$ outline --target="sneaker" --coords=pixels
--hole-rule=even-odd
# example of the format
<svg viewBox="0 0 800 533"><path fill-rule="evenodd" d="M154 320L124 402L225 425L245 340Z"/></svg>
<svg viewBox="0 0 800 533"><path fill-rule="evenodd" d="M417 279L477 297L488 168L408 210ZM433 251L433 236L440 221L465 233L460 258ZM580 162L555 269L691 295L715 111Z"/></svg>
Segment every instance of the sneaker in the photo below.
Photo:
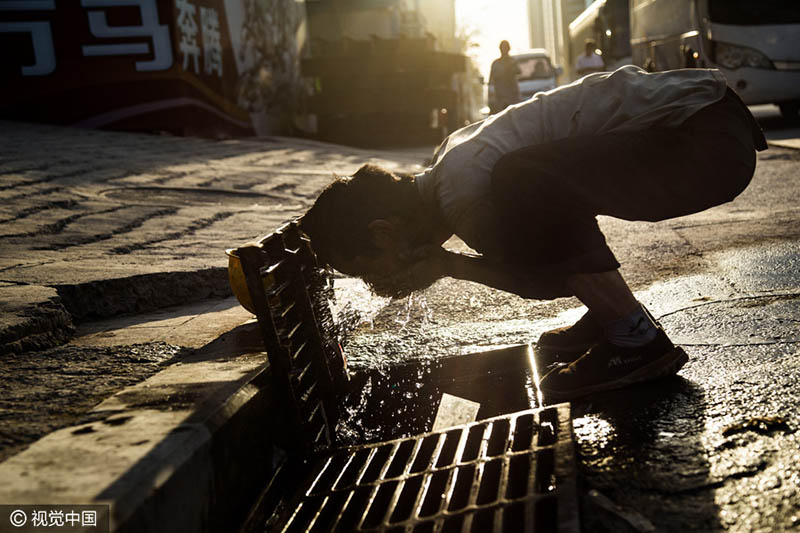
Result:
<svg viewBox="0 0 800 533"><path fill-rule="evenodd" d="M556 360L571 362L604 339L603 329L588 310L575 324L542 333L536 344L536 348L541 351L557 354Z"/></svg>
<svg viewBox="0 0 800 533"><path fill-rule="evenodd" d="M617 346L605 341L596 345L571 364L554 369L545 375L539 382L539 386L546 399L550 401L565 401L593 393L621 388L636 383L673 375L689 360L684 350L674 345L659 326L656 338L643 346L631 348Z"/></svg>
<svg viewBox="0 0 800 533"><path fill-rule="evenodd" d="M574 325L555 329L542 333L536 344L536 349L543 353L543 358L553 362L565 362L569 363L574 361L595 345L605 340L603 328L594 318L591 311L587 311ZM661 327L659 323L646 307L642 306L643 310L656 326Z"/></svg>

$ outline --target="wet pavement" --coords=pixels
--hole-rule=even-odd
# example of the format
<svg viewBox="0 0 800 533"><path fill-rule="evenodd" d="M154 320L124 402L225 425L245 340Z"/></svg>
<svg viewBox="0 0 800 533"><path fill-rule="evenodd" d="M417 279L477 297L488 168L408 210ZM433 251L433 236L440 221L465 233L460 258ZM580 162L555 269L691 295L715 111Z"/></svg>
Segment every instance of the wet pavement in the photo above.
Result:
<svg viewBox="0 0 800 533"><path fill-rule="evenodd" d="M800 527L800 384L800 240L780 240L702 254L704 267L691 269L692 273L638 286L636 296L648 306L674 341L686 350L691 359L677 377L596 396L573 403L574 426L579 450L582 516L584 531L777 531ZM380 368L390 375L394 366L410 358L422 362L446 355L535 340L541 331L576 321L583 311L573 299L550 302L518 302L504 295L484 293L481 287L445 280L407 301L390 303L378 312L366 304L365 316L371 318L352 334L348 348L351 365L365 369ZM340 283L339 293L345 296L361 290L350 281Z"/></svg>
<svg viewBox="0 0 800 533"><path fill-rule="evenodd" d="M596 489L630 513L638 513L659 531L716 530L751 531L781 531L800 526L800 439L797 432L800 417L800 294L795 267L800 251L800 245L795 243L766 248L756 247L719 255L721 265L737 264L737 268L726 269L732 289L710 291L679 308L656 314L665 329L692 357L678 377L574 403L575 426L586 489ZM662 309L669 309L676 285L690 294L714 283L703 276L694 276L651 287L646 296ZM584 516L588 530L635 531L622 515L595 510L592 499L586 496ZM763 258L786 257L765 279Z"/></svg>

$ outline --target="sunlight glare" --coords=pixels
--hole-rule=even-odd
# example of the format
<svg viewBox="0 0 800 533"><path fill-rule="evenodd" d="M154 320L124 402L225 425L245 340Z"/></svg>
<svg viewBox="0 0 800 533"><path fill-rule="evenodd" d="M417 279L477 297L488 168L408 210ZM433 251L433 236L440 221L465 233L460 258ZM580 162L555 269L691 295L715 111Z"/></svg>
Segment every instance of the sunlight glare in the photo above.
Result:
<svg viewBox="0 0 800 533"><path fill-rule="evenodd" d="M456 11L457 21L461 34L468 36L473 46L468 53L475 57L480 70L487 80L491 62L499 56L499 51L498 47L501 40L509 40L512 54L530 47L527 4L526 0L456 0Z"/></svg>

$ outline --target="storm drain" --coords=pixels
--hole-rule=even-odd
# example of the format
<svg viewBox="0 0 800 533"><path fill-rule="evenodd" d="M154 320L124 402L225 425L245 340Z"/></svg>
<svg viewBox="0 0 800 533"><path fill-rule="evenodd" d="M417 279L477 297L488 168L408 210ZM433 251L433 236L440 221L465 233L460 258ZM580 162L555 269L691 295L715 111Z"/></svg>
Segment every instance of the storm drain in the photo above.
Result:
<svg viewBox="0 0 800 533"><path fill-rule="evenodd" d="M546 408L519 412L415 437L334 450L319 462L287 516L266 530L283 532L324 531L472 532L578 532L580 528L577 509L574 454L569 405L561 404Z"/></svg>
<svg viewBox="0 0 800 533"><path fill-rule="evenodd" d="M568 404L518 412L412 437L335 449L334 444L335 428L347 390L348 377L343 352L324 330L333 321L314 293L323 287L316 276L316 257L294 221L251 245L242 246L234 252L240 261L248 293L260 326L269 364L281 431L278 445L287 453L274 456L275 471L243 530L290 532L370 531L415 532L578 532L579 528L575 482L574 445Z"/></svg>

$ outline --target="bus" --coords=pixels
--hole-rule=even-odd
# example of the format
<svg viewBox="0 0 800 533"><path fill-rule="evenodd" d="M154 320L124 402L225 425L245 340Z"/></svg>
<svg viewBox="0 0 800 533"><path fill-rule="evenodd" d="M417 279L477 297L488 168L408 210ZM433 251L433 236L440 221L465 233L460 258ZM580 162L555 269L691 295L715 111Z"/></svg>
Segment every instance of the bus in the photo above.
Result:
<svg viewBox="0 0 800 533"><path fill-rule="evenodd" d="M631 63L632 58L630 41L629 0L596 0L569 24L569 42L570 72L574 71L574 64L578 56L584 52L586 40L593 40L597 45L598 52L602 55L605 65L605 70L611 71L624 65Z"/></svg>
<svg viewBox="0 0 800 533"><path fill-rule="evenodd" d="M800 107L800 1L793 0L631 0L630 17L633 62L649 71L658 71L682 68L704 67L720 69L732 86L747 105L772 103L778 105L786 120L797 121Z"/></svg>

